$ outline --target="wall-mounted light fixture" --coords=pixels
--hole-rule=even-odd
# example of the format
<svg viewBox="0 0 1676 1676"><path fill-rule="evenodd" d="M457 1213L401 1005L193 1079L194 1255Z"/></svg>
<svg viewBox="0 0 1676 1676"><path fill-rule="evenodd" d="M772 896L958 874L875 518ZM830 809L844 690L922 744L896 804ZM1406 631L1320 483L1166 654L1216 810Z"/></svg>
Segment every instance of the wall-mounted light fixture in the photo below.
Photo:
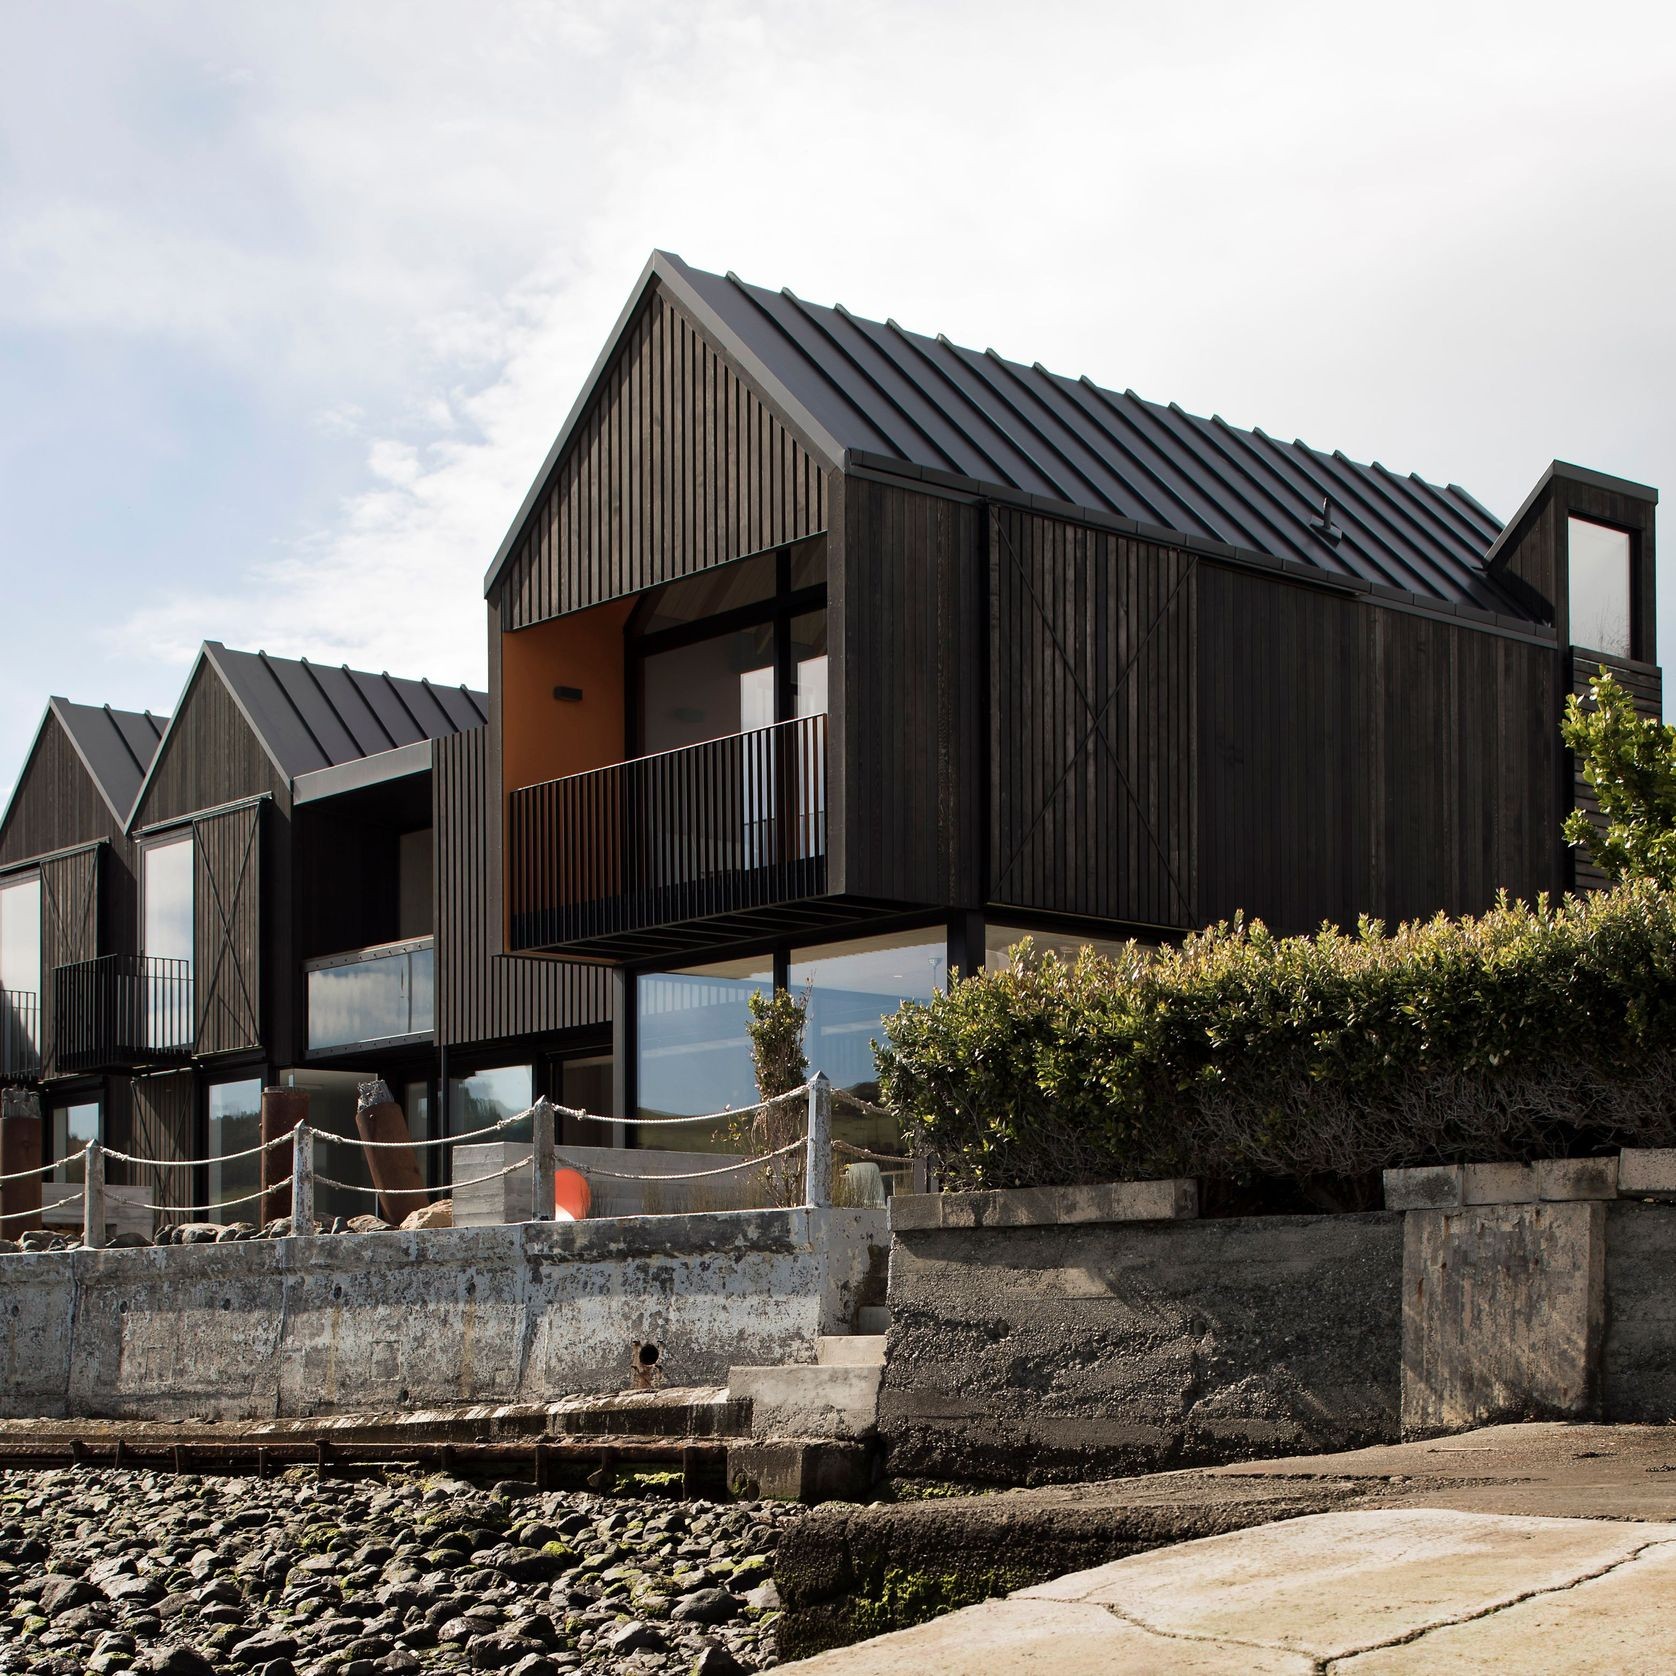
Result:
<svg viewBox="0 0 1676 1676"><path fill-rule="evenodd" d="M555 700L562 702L580 702L583 698L583 690L578 687L560 685L553 687L553 696Z"/></svg>

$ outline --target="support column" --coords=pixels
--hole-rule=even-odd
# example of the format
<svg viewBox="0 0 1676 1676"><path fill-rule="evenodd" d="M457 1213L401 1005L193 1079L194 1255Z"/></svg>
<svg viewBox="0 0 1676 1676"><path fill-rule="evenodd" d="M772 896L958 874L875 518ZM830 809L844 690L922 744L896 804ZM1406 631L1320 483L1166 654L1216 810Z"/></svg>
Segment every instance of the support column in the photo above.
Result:
<svg viewBox="0 0 1676 1676"><path fill-rule="evenodd" d="M42 1121L39 1094L32 1090L8 1087L0 1091L0 1174L10 1174L22 1170L38 1170L42 1162ZM42 1177L38 1174L0 1184L0 1212L10 1219L0 1224L0 1235L15 1240L22 1232L41 1228Z"/></svg>
<svg viewBox="0 0 1676 1676"><path fill-rule="evenodd" d="M309 1115L309 1093L303 1088L272 1087L263 1089L261 1102L260 1139L267 1149L260 1155L261 1221L263 1226L291 1215L292 1152L287 1142L298 1123L307 1123Z"/></svg>
<svg viewBox="0 0 1676 1676"><path fill-rule="evenodd" d="M385 1220L396 1225L428 1203L415 1149L410 1145L390 1144L410 1141L405 1113L381 1077L359 1085L356 1124L362 1141L384 1144L363 1147L370 1176L379 1194L380 1210Z"/></svg>

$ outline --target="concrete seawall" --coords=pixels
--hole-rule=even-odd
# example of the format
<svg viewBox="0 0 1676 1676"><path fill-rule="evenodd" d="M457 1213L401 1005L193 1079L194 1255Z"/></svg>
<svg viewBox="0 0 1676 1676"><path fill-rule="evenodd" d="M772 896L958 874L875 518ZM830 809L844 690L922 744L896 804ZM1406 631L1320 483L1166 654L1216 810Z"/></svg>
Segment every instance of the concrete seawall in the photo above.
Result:
<svg viewBox="0 0 1676 1676"><path fill-rule="evenodd" d="M1012 1482L1107 1476L1246 1457L1354 1447L1396 1436L1400 1401L1402 1216L1355 1215L973 1227L896 1228L890 1267L891 1328L879 1417L893 1475Z"/></svg>
<svg viewBox="0 0 1676 1676"><path fill-rule="evenodd" d="M879 1301L885 1235L882 1211L789 1209L589 1222L327 1236L143 1249L19 1254L0 1259L0 1413L10 1416L259 1419L455 1403L528 1401L625 1389L634 1345L655 1342L670 1384L721 1384L730 1365L814 1359L820 1335L846 1330L858 1304Z"/></svg>

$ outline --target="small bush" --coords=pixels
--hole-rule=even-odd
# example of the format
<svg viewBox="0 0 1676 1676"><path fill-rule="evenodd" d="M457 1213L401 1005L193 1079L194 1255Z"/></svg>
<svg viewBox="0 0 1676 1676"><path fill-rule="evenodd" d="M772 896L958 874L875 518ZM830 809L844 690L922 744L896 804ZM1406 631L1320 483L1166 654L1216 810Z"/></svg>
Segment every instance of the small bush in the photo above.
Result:
<svg viewBox="0 0 1676 1676"><path fill-rule="evenodd" d="M1162 951L1131 946L1115 959L1085 953L1073 964L1020 944L1009 970L960 979L927 1003L909 1002L887 1020L878 1055L882 1087L911 1147L956 1188L1076 1183L1185 1174L1236 1182L1264 1178L1347 1181L1393 1165L1565 1155L1618 1144L1676 1144L1676 894L1644 881L1563 903L1501 901L1483 917L1408 923L1389 934L1377 921L1305 937L1276 938L1260 922L1235 919Z"/></svg>

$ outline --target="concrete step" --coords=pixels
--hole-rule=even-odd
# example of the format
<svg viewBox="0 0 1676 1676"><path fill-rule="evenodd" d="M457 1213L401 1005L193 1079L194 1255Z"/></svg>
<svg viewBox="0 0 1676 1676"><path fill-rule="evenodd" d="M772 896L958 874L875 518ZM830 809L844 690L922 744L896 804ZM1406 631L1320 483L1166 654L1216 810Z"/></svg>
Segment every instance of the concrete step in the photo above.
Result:
<svg viewBox="0 0 1676 1676"><path fill-rule="evenodd" d="M852 1439L871 1432L876 1427L879 1389L883 1364L808 1364L774 1367L737 1367L729 1370L729 1397L751 1403L750 1433L755 1438Z"/></svg>
<svg viewBox="0 0 1676 1676"><path fill-rule="evenodd" d="M861 1335L881 1335L887 1333L890 1325L890 1312L888 1306L880 1305L862 1306L857 1310L854 1331Z"/></svg>
<svg viewBox="0 0 1676 1676"><path fill-rule="evenodd" d="M882 1366L885 1358L885 1338L883 1334L851 1334L820 1337L817 1352L817 1364L824 1366Z"/></svg>

